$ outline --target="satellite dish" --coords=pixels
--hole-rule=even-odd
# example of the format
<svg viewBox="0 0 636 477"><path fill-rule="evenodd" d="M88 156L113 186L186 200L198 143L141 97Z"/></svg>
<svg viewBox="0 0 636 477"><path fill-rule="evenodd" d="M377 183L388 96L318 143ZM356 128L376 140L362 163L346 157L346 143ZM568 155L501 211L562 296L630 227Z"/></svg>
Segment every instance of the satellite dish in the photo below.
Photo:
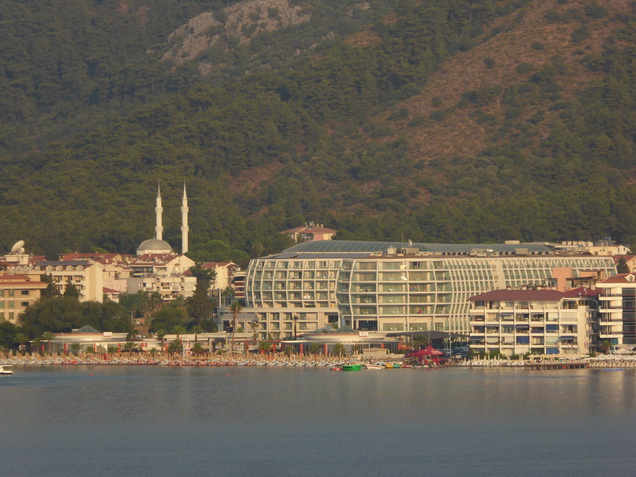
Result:
<svg viewBox="0 0 636 477"><path fill-rule="evenodd" d="M23 253L24 240L19 240L13 245L11 249L11 253Z"/></svg>

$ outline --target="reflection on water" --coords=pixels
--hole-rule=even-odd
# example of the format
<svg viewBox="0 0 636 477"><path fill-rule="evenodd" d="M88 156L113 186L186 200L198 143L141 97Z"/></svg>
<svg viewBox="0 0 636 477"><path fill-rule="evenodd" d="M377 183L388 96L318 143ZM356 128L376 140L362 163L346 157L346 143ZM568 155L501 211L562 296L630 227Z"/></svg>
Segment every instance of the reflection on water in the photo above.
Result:
<svg viewBox="0 0 636 477"><path fill-rule="evenodd" d="M63 475L82 471L94 475L179 475L195 472L242 475L375 475L435 470L436 475L524 475L539 474L590 475L602 472L629 476L636 462L629 437L636 422L634 407L636 372L592 370L534 371L519 369L458 369L339 372L316 369L105 367L15 368L16 376L0 379L0 420L4 437L0 453L0 475Z"/></svg>

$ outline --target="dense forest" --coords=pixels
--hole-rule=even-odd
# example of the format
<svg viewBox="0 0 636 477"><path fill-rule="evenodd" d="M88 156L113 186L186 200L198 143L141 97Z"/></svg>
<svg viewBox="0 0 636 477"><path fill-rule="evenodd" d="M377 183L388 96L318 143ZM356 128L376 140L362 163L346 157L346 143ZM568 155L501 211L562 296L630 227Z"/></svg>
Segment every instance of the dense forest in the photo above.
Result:
<svg viewBox="0 0 636 477"><path fill-rule="evenodd" d="M265 1L261 15L253 12L236 37L219 26L209 32L220 40L190 61L177 62L167 57L172 32L203 12L210 12L222 27L236 1L173 1L5 0L0 5L0 250L23 238L29 251L54 257L63 250L133 252L140 242L153 235L154 199L158 180L163 190L165 238L175 246L180 242L180 194L185 180L190 198L191 249L196 256L236 258L239 262L289 245L278 232L310 220L338 230L340 239L408 239L425 242L494 242L506 240L593 240L605 237L636 246L634 170L636 118L634 78L636 3L624 0L495 0L375 1L321 0ZM308 21L265 31L266 21L287 15L285 8L299 8Z"/></svg>

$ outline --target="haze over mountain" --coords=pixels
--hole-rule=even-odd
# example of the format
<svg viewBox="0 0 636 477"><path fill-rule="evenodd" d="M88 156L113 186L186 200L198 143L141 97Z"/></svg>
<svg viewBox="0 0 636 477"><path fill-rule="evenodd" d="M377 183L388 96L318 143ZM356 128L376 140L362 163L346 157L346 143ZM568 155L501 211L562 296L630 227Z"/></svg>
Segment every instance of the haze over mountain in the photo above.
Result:
<svg viewBox="0 0 636 477"><path fill-rule="evenodd" d="M212 238L231 243L239 260L285 247L279 231L311 220L339 230L339 238L461 242L495 242L507 239L552 240L612 238L628 245L636 244L634 172L636 118L634 78L636 3L626 0L508 0L366 1L329 0L171 1L7 0L0 5L0 211L0 250L23 238L29 250L54 255L63 249L85 251L93 247L128 253L153 234L154 198L158 180L164 192L164 239L178 245L180 192L186 181L190 198L191 250L200 251Z"/></svg>

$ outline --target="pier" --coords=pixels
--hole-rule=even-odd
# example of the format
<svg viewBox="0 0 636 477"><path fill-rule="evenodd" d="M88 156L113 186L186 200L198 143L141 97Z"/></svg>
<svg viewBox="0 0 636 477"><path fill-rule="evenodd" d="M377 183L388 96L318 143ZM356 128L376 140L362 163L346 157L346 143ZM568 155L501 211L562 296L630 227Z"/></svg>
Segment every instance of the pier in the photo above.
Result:
<svg viewBox="0 0 636 477"><path fill-rule="evenodd" d="M582 369L588 367L589 363L581 361L576 362L532 362L526 363L524 367L531 369L538 370L553 370L576 369Z"/></svg>

